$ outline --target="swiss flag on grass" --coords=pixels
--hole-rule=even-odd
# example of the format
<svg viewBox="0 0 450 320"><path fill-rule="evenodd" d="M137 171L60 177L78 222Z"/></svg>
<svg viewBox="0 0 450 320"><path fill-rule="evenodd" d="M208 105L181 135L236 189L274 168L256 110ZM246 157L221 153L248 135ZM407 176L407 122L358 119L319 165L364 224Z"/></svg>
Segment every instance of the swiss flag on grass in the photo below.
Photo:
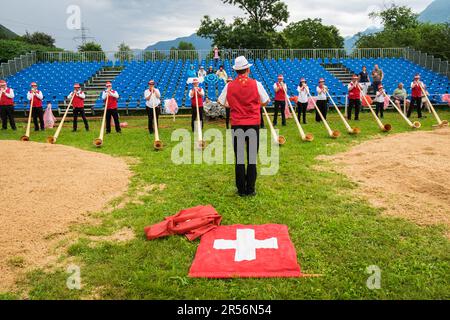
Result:
<svg viewBox="0 0 450 320"><path fill-rule="evenodd" d="M190 271L189 276L193 278L253 278L302 277L301 271L297 261L296 251L290 239L287 225L272 225L246 226L240 225L219 227L203 236L194 261Z"/></svg>

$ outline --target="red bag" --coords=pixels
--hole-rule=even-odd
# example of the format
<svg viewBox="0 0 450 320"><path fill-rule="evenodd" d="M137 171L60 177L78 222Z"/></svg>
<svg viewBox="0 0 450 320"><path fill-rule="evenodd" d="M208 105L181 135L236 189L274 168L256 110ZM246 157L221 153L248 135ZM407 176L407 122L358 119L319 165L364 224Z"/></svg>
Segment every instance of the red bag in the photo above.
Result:
<svg viewBox="0 0 450 320"><path fill-rule="evenodd" d="M364 107L368 107L373 105L373 101L371 97L367 95L366 97L365 95L365 99L363 96L362 100L362 104ZM369 105L367 103L368 101Z"/></svg>
<svg viewBox="0 0 450 320"><path fill-rule="evenodd" d="M185 235L191 241L192 241L213 230L221 224L222 218L213 207L209 205L210 206L200 206L180 211L177 215L166 218L165 221L155 225L147 227L144 230L148 240L152 240L171 235Z"/></svg>

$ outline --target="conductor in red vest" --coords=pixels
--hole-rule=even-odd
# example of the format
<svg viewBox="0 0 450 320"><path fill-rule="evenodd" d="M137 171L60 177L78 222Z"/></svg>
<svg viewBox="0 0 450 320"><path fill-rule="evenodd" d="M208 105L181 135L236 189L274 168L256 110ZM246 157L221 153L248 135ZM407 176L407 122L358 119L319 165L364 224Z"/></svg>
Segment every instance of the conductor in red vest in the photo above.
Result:
<svg viewBox="0 0 450 320"><path fill-rule="evenodd" d="M235 157L235 164L236 184L239 196L243 197L248 196L256 196L257 162L259 147L259 137L261 122L261 105L266 106L270 101L268 94L261 83L249 78L251 65L244 56L236 58L233 68L239 76L232 82L227 84L219 99L219 103L230 107L231 126L233 138ZM247 151L247 157L244 155Z"/></svg>
<svg viewBox="0 0 450 320"><path fill-rule="evenodd" d="M118 103L119 95L117 91L113 90L111 82L106 82L106 90L103 92L102 97L103 100L108 102L106 106L107 110L106 117L106 130L107 134L111 134L111 118L113 118L115 125L115 129L117 133L121 133L121 129L120 124L118 110Z"/></svg>
<svg viewBox="0 0 450 320"><path fill-rule="evenodd" d="M68 97L69 101L73 99L72 103L73 109L73 118L74 116L73 125L73 132L77 132L78 117L81 116L85 126L86 131L89 131L89 125L85 114L84 103L86 97L85 93L81 90L81 87L77 82L74 86L74 90Z"/></svg>
<svg viewBox="0 0 450 320"><path fill-rule="evenodd" d="M284 126L286 126L286 116L285 112L286 106L286 94L288 89L286 84L284 82L284 76L279 74L278 78L278 82L274 84L275 98L275 102L274 106L275 108L274 121L273 123L275 127L278 123L278 114L281 110L282 124Z"/></svg>
<svg viewBox="0 0 450 320"><path fill-rule="evenodd" d="M14 118L14 99L15 95L13 89L7 87L6 81L0 79L0 114L2 122L2 130L7 130L7 123L9 119L12 130L17 131L16 126Z"/></svg>
<svg viewBox="0 0 450 320"><path fill-rule="evenodd" d="M39 89L38 91L38 87L37 83L33 82L31 85L31 89L27 94L27 98L30 102L30 106L33 105L32 114L33 121L35 129L35 131L39 131L39 129L40 129L45 132L44 114L42 106L43 106L43 98L44 100L43 94Z"/></svg>

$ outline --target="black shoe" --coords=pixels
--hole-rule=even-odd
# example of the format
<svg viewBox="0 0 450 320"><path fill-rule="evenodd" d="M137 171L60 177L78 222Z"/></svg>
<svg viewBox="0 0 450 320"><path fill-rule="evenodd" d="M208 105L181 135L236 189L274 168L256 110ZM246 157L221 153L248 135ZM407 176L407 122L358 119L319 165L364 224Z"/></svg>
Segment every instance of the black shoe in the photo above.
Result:
<svg viewBox="0 0 450 320"><path fill-rule="evenodd" d="M249 197L254 197L258 194L254 191L252 192L248 192L247 195Z"/></svg>
<svg viewBox="0 0 450 320"><path fill-rule="evenodd" d="M106 132L107 135L108 133L108 135L112 133L110 132Z"/></svg>
<svg viewBox="0 0 450 320"><path fill-rule="evenodd" d="M237 194L239 197L246 197L247 195L248 194L244 193L238 191Z"/></svg>
<svg viewBox="0 0 450 320"><path fill-rule="evenodd" d="M88 128L86 128L86 132L89 132L91 130Z"/></svg>
<svg viewBox="0 0 450 320"><path fill-rule="evenodd" d="M122 134L122 131L117 131L117 134Z"/></svg>
<svg viewBox="0 0 450 320"><path fill-rule="evenodd" d="M17 131L17 128L14 128L11 130L16 131Z"/></svg>
<svg viewBox="0 0 450 320"><path fill-rule="evenodd" d="M73 129L72 131L73 133L77 132L77 129Z"/></svg>

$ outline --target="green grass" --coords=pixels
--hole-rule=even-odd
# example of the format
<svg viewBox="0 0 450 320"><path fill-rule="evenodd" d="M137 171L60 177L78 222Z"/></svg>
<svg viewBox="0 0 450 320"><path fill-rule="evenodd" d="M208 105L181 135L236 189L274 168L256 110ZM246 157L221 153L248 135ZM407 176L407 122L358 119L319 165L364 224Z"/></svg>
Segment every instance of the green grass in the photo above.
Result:
<svg viewBox="0 0 450 320"><path fill-rule="evenodd" d="M178 119L175 123L168 119L162 120L161 137L167 148L159 153L153 151L152 142L145 129L147 119L129 121L131 128L124 130L123 135L112 134L106 138L104 147L99 151L92 146L92 140L98 135L99 123L91 123L91 132L71 133L69 127L65 128L58 143L117 156L130 156L139 159L141 163L131 166L134 173L129 194L134 194L147 184L167 184L167 190L151 193L141 198L145 204L132 204L111 213L99 213L104 223L100 226L78 226L79 240L67 249L67 258L81 266L82 291L71 291L66 288L67 275L63 269L50 273L39 270L31 273L19 286L19 294L27 291L30 299L84 299L97 295L106 299L450 299L450 272L449 261L450 243L444 235L445 227L420 227L402 219L385 217L366 202L353 196L356 186L342 175L330 171L316 170L322 163L315 158L320 155L328 155L347 150L354 144L386 134L380 133L369 113L363 113L363 121L357 124L364 132L359 136L349 136L335 114L330 115L330 124L344 133L341 139L333 140L329 139L322 125L312 124L312 114L305 129L317 137L313 144L299 142L297 130L293 121L282 132L288 139L287 145L282 148L280 170L276 176L261 176L258 180L258 196L249 200L235 196L234 167L229 165L211 166L206 165L176 166L171 163L171 148L175 145L170 140L171 132L177 128L190 128L189 119ZM288 225L304 273L323 274L322 278L302 279L199 280L186 277L199 243L187 241L182 235L150 242L145 240L143 228L183 209L203 204L212 204L224 218L223 225L278 223ZM92 247L89 236L110 235L124 227L131 227L138 237L127 244L105 243ZM382 271L382 290L368 290L366 267L378 265ZM388 113L385 120L394 126L394 133L411 131L397 114ZM1 132L0 139L18 139L23 133L20 129L17 133ZM32 134L31 141L45 142L48 133ZM430 117L422 121L424 130L430 129L435 120ZM442 119L450 119L450 113L442 112ZM207 124L205 128L218 128L217 124ZM6 292L0 299L14 297Z"/></svg>

